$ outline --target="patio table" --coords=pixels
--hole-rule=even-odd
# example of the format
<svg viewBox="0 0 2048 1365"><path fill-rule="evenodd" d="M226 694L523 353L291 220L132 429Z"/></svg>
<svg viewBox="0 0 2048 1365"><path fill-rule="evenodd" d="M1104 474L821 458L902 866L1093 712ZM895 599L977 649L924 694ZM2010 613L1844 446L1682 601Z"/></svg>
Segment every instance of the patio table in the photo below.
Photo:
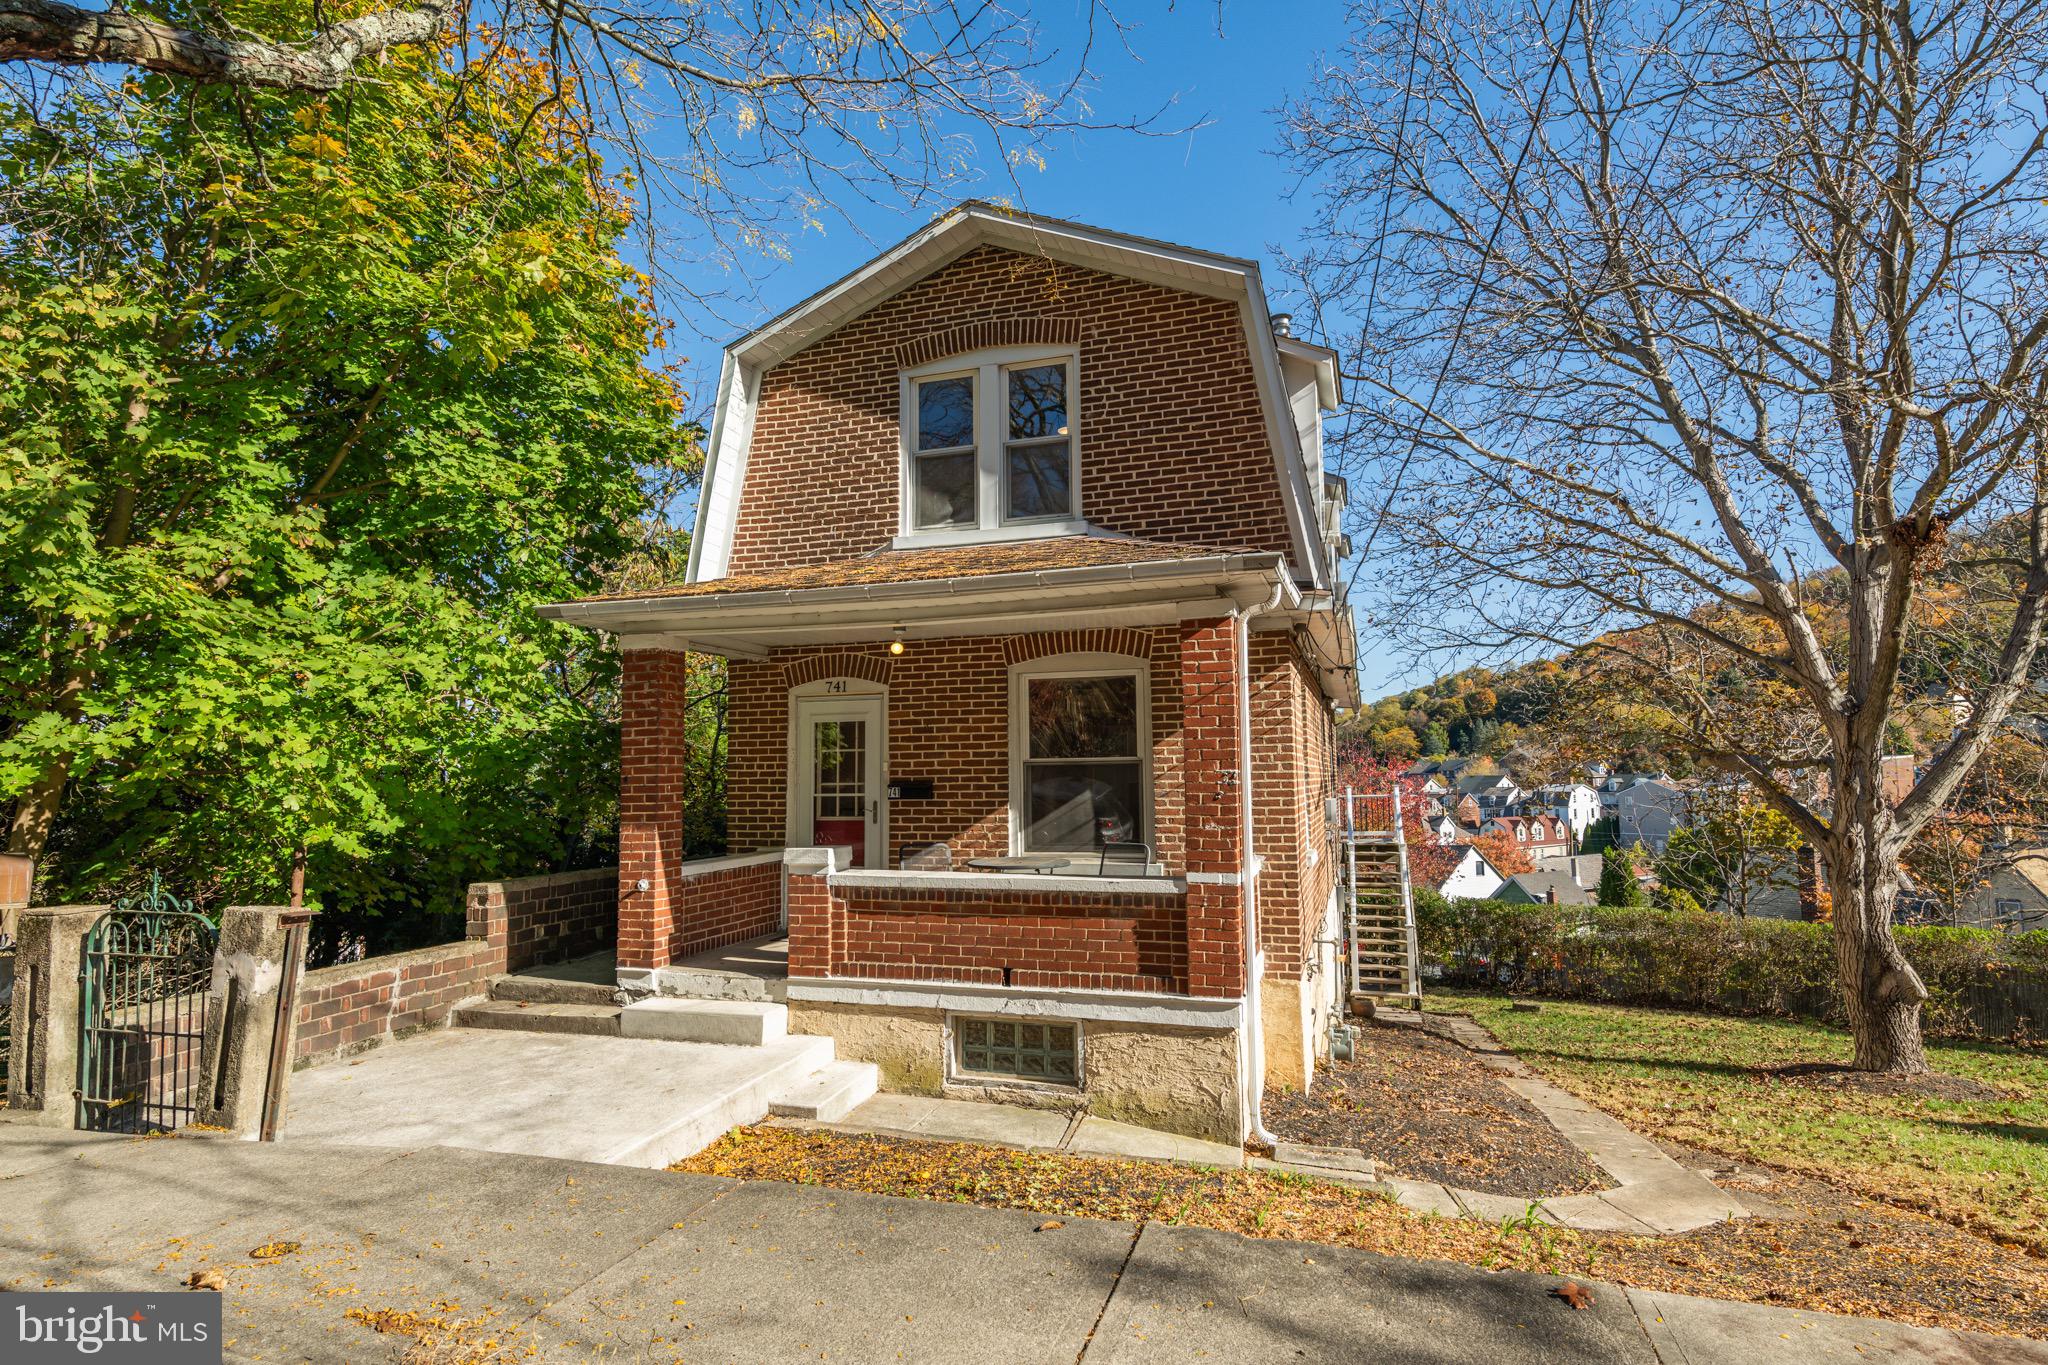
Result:
<svg viewBox="0 0 2048 1365"><path fill-rule="evenodd" d="M1025 854L1023 855L997 856L969 859L965 865L974 869L1007 872L1052 873L1070 865L1072 859L1066 855L1044 854Z"/></svg>

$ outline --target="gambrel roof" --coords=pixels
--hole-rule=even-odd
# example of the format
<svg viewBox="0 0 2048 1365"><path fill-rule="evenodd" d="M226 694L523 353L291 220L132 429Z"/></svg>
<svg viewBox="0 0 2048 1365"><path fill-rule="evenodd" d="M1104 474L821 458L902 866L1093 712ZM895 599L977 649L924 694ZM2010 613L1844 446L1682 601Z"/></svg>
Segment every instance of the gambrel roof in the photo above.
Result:
<svg viewBox="0 0 2048 1365"><path fill-rule="evenodd" d="M1299 339L1274 336L1258 266L1251 261L972 201L953 209L857 269L727 346L724 354L687 576L691 584L724 578L729 570L762 375L767 371L978 247L990 245L1186 292L1232 301L1238 307L1281 491L1292 550L1289 569L1306 591L1325 592L1331 588L1308 466L1282 371L1281 355L1314 368L1319 405L1333 408L1340 399L1334 352Z"/></svg>

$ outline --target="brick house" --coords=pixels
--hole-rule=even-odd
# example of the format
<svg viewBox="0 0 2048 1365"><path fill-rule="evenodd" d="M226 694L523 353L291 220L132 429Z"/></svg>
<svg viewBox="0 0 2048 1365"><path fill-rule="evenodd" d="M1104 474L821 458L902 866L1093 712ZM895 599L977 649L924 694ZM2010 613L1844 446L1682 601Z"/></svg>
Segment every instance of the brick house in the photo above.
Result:
<svg viewBox="0 0 2048 1365"><path fill-rule="evenodd" d="M877 1063L885 1089L1070 1105L1081 1097L1094 1114L1237 1142L1255 1130L1260 1083L1307 1084L1337 1009L1335 863L1324 806L1332 785L1332 706L1357 704L1353 628L1338 586L1342 481L1323 473L1321 415L1338 401L1334 355L1274 325L1254 263L972 203L957 209L726 349L689 570L684 584L635 596L557 604L544 614L614 635L624 656L618 981L625 990L681 995L717 992L719 954L737 945L774 964L791 1031L832 1035L840 1056ZM682 862L684 650L728 660L728 857Z"/></svg>

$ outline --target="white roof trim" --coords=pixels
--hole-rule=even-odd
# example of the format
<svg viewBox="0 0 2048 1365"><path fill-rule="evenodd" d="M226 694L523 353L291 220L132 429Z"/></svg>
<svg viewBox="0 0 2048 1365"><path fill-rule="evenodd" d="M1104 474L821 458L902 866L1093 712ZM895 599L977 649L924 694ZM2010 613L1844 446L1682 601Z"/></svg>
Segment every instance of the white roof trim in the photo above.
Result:
<svg viewBox="0 0 2048 1365"><path fill-rule="evenodd" d="M1291 561L1316 589L1327 587L1325 557L1315 526L1315 502L1289 408L1257 263L1083 225L969 203L949 212L858 269L726 347L686 581L710 581L727 575L761 378L765 372L900 291L982 244L993 244L1179 290L1238 301L1293 542ZM1334 402L1334 367L1328 396L1319 370L1318 397Z"/></svg>
<svg viewBox="0 0 2048 1365"><path fill-rule="evenodd" d="M1334 411L1341 405L1341 380L1337 369L1338 353L1333 349L1290 336L1274 338L1276 345L1281 354L1309 363L1316 371L1319 406L1325 411Z"/></svg>

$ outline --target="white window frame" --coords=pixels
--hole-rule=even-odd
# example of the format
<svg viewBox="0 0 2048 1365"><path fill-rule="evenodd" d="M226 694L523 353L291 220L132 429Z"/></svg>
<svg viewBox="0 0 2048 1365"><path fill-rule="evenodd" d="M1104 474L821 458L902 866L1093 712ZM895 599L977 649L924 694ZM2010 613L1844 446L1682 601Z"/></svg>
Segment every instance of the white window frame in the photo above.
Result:
<svg viewBox="0 0 2048 1365"><path fill-rule="evenodd" d="M902 370L899 379L899 528L896 547L975 543L1085 533L1081 481L1081 380L1078 349L1074 346L993 348ZM1027 518L1008 517L1007 371L1053 363L1063 364L1066 371L1071 506L1066 513ZM976 524L922 529L916 525L917 387L922 381L968 376L973 382L976 468Z"/></svg>
<svg viewBox="0 0 2048 1365"><path fill-rule="evenodd" d="M1134 677L1137 708L1136 735L1140 773L1140 839L1156 848L1150 661L1133 656L1098 653L1070 653L1022 662L1009 668L1009 847L1011 855L1023 854L1028 792L1025 776L1029 744L1027 694L1030 680L1053 678Z"/></svg>

